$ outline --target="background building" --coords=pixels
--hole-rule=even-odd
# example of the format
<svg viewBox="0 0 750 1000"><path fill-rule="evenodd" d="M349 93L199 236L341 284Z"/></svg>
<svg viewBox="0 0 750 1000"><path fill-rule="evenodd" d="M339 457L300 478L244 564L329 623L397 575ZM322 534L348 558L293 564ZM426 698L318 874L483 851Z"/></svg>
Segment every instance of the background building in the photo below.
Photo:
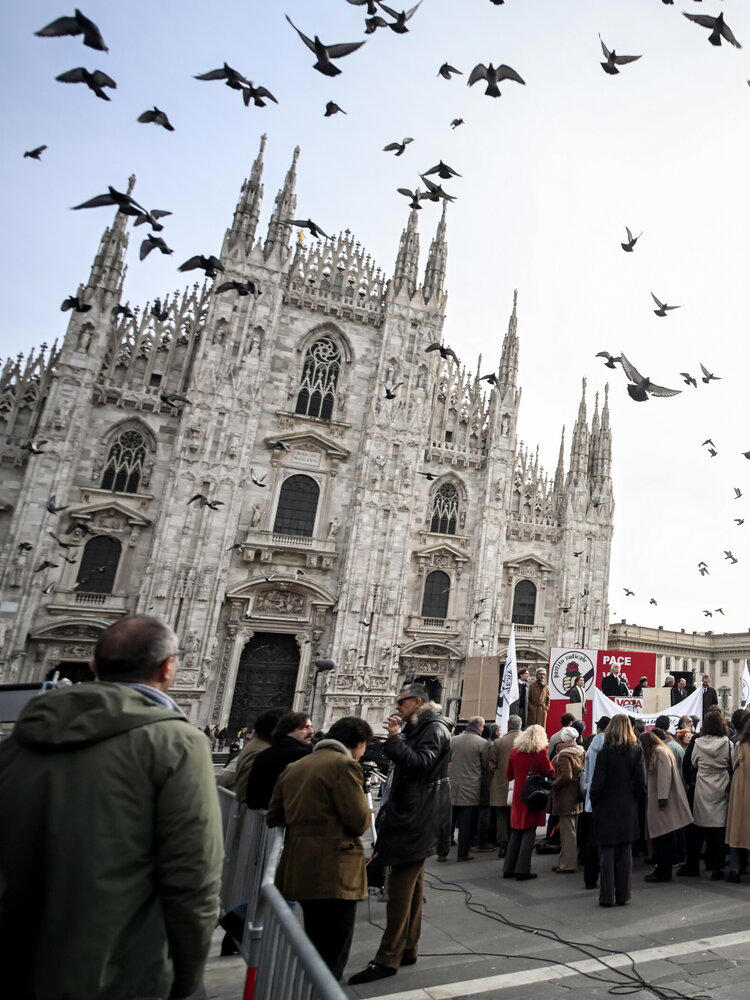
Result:
<svg viewBox="0 0 750 1000"><path fill-rule="evenodd" d="M614 505L610 478L611 440L607 399L588 423L584 383L567 465L563 440L554 477L546 476L535 452L519 443L518 322L516 296L492 384L428 347L442 339L447 251L445 207L421 273L417 210L411 210L389 278L348 231L322 242L292 238L298 149L279 192L263 238L259 238L264 138L220 251L225 271L216 281L253 279L262 294L214 293L212 284L196 285L125 315L118 311L125 277L126 218L119 214L103 236L88 279L78 290L89 311L72 313L63 344L6 362L0 381L0 553L0 675L5 682L38 679L57 669L76 679L85 677L95 638L107 624L132 611L158 614L175 626L183 651L174 694L194 722L240 727L269 705L311 706L327 720L355 711L377 724L404 679L423 678L437 697L457 707L465 656L502 653L512 620L517 623L519 662L546 664L550 645L604 646L607 634L607 594ZM313 662L331 656L337 670L316 679ZM31 455L20 446L31 438L47 440L43 455ZM168 405L164 393L184 393L191 403ZM219 502L216 509L188 501L197 493Z"/></svg>
<svg viewBox="0 0 750 1000"><path fill-rule="evenodd" d="M741 675L750 655L750 632L722 634L665 630L661 627L651 628L630 624L623 620L618 624L612 624L609 629L608 648L613 649L653 652L657 654L656 669L657 683L662 683L670 672L678 679L684 675L689 688L700 685L702 674L710 674L712 686L716 688L721 706L731 711L738 703Z"/></svg>

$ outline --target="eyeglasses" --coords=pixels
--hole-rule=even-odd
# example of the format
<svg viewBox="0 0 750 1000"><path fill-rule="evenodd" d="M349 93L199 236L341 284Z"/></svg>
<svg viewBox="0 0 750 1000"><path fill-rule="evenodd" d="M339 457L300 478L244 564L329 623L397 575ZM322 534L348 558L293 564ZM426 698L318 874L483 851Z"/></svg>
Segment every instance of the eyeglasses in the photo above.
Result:
<svg viewBox="0 0 750 1000"><path fill-rule="evenodd" d="M405 696L407 697L400 698L396 700L396 702L397 706L401 706L404 702L410 700L414 700L416 696Z"/></svg>

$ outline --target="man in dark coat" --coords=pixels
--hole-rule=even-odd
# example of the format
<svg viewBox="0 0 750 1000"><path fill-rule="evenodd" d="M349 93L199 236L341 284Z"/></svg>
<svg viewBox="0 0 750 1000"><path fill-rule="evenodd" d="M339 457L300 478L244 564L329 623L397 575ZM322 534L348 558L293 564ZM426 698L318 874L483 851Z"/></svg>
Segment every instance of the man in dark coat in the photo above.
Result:
<svg viewBox="0 0 750 1000"><path fill-rule="evenodd" d="M529 673L528 668L523 668L518 671L518 689L519 695L518 700L510 705L510 714L515 715L521 718L521 730L526 727L528 703L528 695Z"/></svg>
<svg viewBox="0 0 750 1000"><path fill-rule="evenodd" d="M676 686L671 689L671 705L673 706L688 698L688 691L686 679L681 677Z"/></svg>
<svg viewBox="0 0 750 1000"><path fill-rule="evenodd" d="M409 684L402 689L397 700L397 714L391 715L384 726L389 734L382 751L392 762L387 801L378 815L376 849L385 864L390 866L386 927L376 956L363 971L350 978L349 984L367 983L394 975L400 966L414 964L417 959L417 947L420 935L425 859L435 852L439 826L450 797L447 775L450 747L450 729L441 714L440 706L430 702L427 690L420 684Z"/></svg>
<svg viewBox="0 0 750 1000"><path fill-rule="evenodd" d="M719 704L717 690L710 686L711 679L709 675L703 675L702 682L703 718L711 707Z"/></svg>
<svg viewBox="0 0 750 1000"><path fill-rule="evenodd" d="M308 755L312 748L313 725L308 715L303 712L287 712L278 722L273 731L271 746L256 756L247 784L246 803L250 809L267 809L277 781L287 765Z"/></svg>
<svg viewBox="0 0 750 1000"><path fill-rule="evenodd" d="M620 675L620 667L616 664L612 664L610 673L603 678L601 685L602 693L609 698L622 697L627 697L629 693L628 685L624 678Z"/></svg>

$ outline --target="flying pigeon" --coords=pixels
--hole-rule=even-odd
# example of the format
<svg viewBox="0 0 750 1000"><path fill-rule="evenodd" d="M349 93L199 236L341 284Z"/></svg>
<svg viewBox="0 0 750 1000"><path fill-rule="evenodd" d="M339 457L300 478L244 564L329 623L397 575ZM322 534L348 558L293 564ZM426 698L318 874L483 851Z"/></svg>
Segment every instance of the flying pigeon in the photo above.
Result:
<svg viewBox="0 0 750 1000"><path fill-rule="evenodd" d="M421 472L417 471L417 475L421 476L425 478L429 481L434 481L437 477L436 475L430 472Z"/></svg>
<svg viewBox="0 0 750 1000"><path fill-rule="evenodd" d="M60 513L68 508L68 505L60 506L56 506L56 498L53 493L46 502L45 508L49 513L54 514Z"/></svg>
<svg viewBox="0 0 750 1000"><path fill-rule="evenodd" d="M252 483L256 486L264 488L268 485L264 480L267 478L267 474L260 479L257 478L254 472L253 467L250 470L250 475Z"/></svg>
<svg viewBox="0 0 750 1000"><path fill-rule="evenodd" d="M402 156L405 150L406 145L414 141L412 137L405 137L400 143L395 141L390 143L385 147L384 146L383 151L388 152L395 151L395 156Z"/></svg>
<svg viewBox="0 0 750 1000"><path fill-rule="evenodd" d="M456 118L451 121L450 126L453 130L454 129L465 123L463 118Z"/></svg>
<svg viewBox="0 0 750 1000"><path fill-rule="evenodd" d="M156 298L151 308L150 313L153 317L162 322L166 320L169 314L169 310L166 305L163 309L160 299Z"/></svg>
<svg viewBox="0 0 750 1000"><path fill-rule="evenodd" d="M323 237L329 239L330 237L315 223L311 219L303 220L297 220L289 219L281 221L285 224L302 229L307 229L310 231L311 235L317 238Z"/></svg>
<svg viewBox="0 0 750 1000"><path fill-rule="evenodd" d="M79 9L75 9L73 16L65 16L58 18L43 28L33 33L38 37L54 37L83 35L83 44L93 49L105 52L109 51L96 24L85 16Z"/></svg>
<svg viewBox="0 0 750 1000"><path fill-rule="evenodd" d="M495 387L499 387L499 381L497 375L493 372L489 374L480 377L479 381L488 381L489 384Z"/></svg>
<svg viewBox="0 0 750 1000"><path fill-rule="evenodd" d="M601 351L594 356L598 357L602 357L606 359L605 366L611 369L615 369L616 363L621 361L620 356L612 356L609 352L605 351Z"/></svg>
<svg viewBox="0 0 750 1000"><path fill-rule="evenodd" d="M387 384L384 384L385 392L385 399L391 400L396 398L396 389L403 385L403 382L400 382L389 388Z"/></svg>
<svg viewBox="0 0 750 1000"><path fill-rule="evenodd" d="M633 252L635 245L642 234L641 232L637 237L633 237L632 233L628 227L626 227L627 239L627 243L621 243L622 249L626 252Z"/></svg>
<svg viewBox="0 0 750 1000"><path fill-rule="evenodd" d="M103 87L113 89L117 87L116 82L107 74L99 70L89 71L83 67L77 67L61 74L56 77L56 81L66 83L84 83L98 97L106 101L110 100L109 96L105 93Z"/></svg>
<svg viewBox="0 0 750 1000"><path fill-rule="evenodd" d="M735 495L735 499L740 499L743 495L740 489L735 487L734 490Z"/></svg>
<svg viewBox="0 0 750 1000"><path fill-rule="evenodd" d="M219 259L212 255L207 257L202 255L194 255L177 268L180 272L184 272L195 269L199 269L203 270L208 278L215 278L218 271L224 271L224 267Z"/></svg>
<svg viewBox="0 0 750 1000"><path fill-rule="evenodd" d="M50 568L59 568L59 565L45 559L34 571L36 573L43 571Z"/></svg>
<svg viewBox="0 0 750 1000"><path fill-rule="evenodd" d="M312 67L325 75L332 77L340 74L341 70L336 67L331 60L341 58L355 51L365 44L365 40L352 43L343 43L325 46L316 34L313 41L297 28L287 14L285 15L287 20L310 50L314 52L316 60Z"/></svg>
<svg viewBox="0 0 750 1000"><path fill-rule="evenodd" d="M462 71L457 69L448 63L446 62L441 65L437 74L447 80L451 79L453 74L463 75Z"/></svg>
<svg viewBox="0 0 750 1000"><path fill-rule="evenodd" d="M686 385L691 385L697 389L697 382L695 378L686 372L681 372L680 375L683 379Z"/></svg>
<svg viewBox="0 0 750 1000"><path fill-rule="evenodd" d="M423 0L418 0L418 3L408 11L397 12L382 2L382 0L377 1L382 10L391 17L395 19L394 23L389 23L388 26L393 32L404 34L409 30L406 26L406 22L412 17L420 5Z"/></svg>
<svg viewBox="0 0 750 1000"><path fill-rule="evenodd" d="M35 455L46 454L46 451L42 450L42 446L48 443L46 439L45 440L35 441L28 441L20 446L21 450L28 451L30 455Z"/></svg>
<svg viewBox="0 0 750 1000"><path fill-rule="evenodd" d="M487 81L485 95L496 98L501 96L498 83L507 79L525 85L525 82L515 70L506 64L500 64L497 68L491 63L487 66L479 62L472 70L467 82L468 87L481 80Z"/></svg>
<svg viewBox="0 0 750 1000"><path fill-rule="evenodd" d="M422 206L418 203L423 197L418 188L414 191L404 188L398 188L397 191L403 195L410 198L410 208L417 210L421 210Z"/></svg>
<svg viewBox="0 0 750 1000"><path fill-rule="evenodd" d="M154 237L150 232L141 243L139 255L141 261L145 259L153 250L158 249L164 255L169 255L174 252L166 243L162 237Z"/></svg>
<svg viewBox="0 0 750 1000"><path fill-rule="evenodd" d="M422 178L428 190L422 198L436 202L441 199L452 202L456 200L455 196L452 196L445 192L441 185L437 185L424 175L420 175Z"/></svg>
<svg viewBox="0 0 750 1000"><path fill-rule="evenodd" d="M652 597L651 599L650 597L649 604L652 605L657 606L657 601Z"/></svg>
<svg viewBox="0 0 750 1000"><path fill-rule="evenodd" d="M739 561L737 559L730 550L724 550L724 554L725 560L731 561L731 564L735 564Z"/></svg>
<svg viewBox="0 0 750 1000"><path fill-rule="evenodd" d="M623 587L624 592L626 597L633 596L635 596L633 591L628 589L627 587Z"/></svg>
<svg viewBox="0 0 750 1000"><path fill-rule="evenodd" d="M150 110L145 111L136 119L140 123L153 123L162 127L166 130L171 132L175 130L170 122L166 114L155 106Z"/></svg>
<svg viewBox="0 0 750 1000"><path fill-rule="evenodd" d="M333 101L329 101L326 103L324 117L330 117L338 113L348 114L340 106Z"/></svg>
<svg viewBox="0 0 750 1000"><path fill-rule="evenodd" d="M653 312L660 317L666 317L668 311L671 311L682 307L680 306L672 306L662 302L651 291L651 295L658 308Z"/></svg>
<svg viewBox="0 0 750 1000"><path fill-rule="evenodd" d="M202 81L223 80L229 88L236 90L242 90L243 86L250 86L249 82L242 74L235 70L225 62L222 68L216 69L193 77Z"/></svg>
<svg viewBox="0 0 750 1000"><path fill-rule="evenodd" d="M42 152L44 152L48 148L46 145L42 145L31 150L23 152L23 158L30 158L35 160L40 161Z"/></svg>
<svg viewBox="0 0 750 1000"><path fill-rule="evenodd" d="M184 395L180 393L174 393L160 392L160 399L167 405L174 408L181 404L184 405L192 405L191 401Z"/></svg>
<svg viewBox="0 0 750 1000"><path fill-rule="evenodd" d="M682 390L676 390L657 385L651 382L649 378L641 375L628 360L625 355L621 354L620 359L624 372L631 383L627 387L628 394L636 401L646 401L650 395L661 397L669 397L679 394Z"/></svg>
<svg viewBox="0 0 750 1000"><path fill-rule="evenodd" d="M725 22L723 11L717 16L692 14L683 11L683 14L687 19L704 27L711 29L708 40L710 44L717 46L721 46L721 39L724 38L728 43L737 48L741 48L741 44L737 40L729 27Z"/></svg>
<svg viewBox="0 0 750 1000"><path fill-rule="evenodd" d="M241 298L250 295L258 295L262 294L257 284L250 279L244 281L234 280L224 282L214 289L216 295L229 291L235 291Z"/></svg>
<svg viewBox="0 0 750 1000"><path fill-rule="evenodd" d="M452 349L448 348L441 344L434 343L425 348L425 352L429 353L430 352L439 351L440 355L443 360L447 360L451 356L458 365L460 363L457 355Z"/></svg>
<svg viewBox="0 0 750 1000"><path fill-rule="evenodd" d="M701 363L700 366L703 373L702 381L707 384L712 380L721 380L721 377L716 376L713 374Z"/></svg>
<svg viewBox="0 0 750 1000"><path fill-rule="evenodd" d="M633 56L627 56L617 55L615 50L609 51L600 35L600 42L606 61L600 64L607 74L612 75L619 74L618 66L631 63L641 58L641 55Z"/></svg>
<svg viewBox="0 0 750 1000"><path fill-rule="evenodd" d="M68 311L72 310L78 313L83 313L89 311L92 307L91 305L84 302L77 296L68 296L63 302L61 306L61 311Z"/></svg>
<svg viewBox="0 0 750 1000"><path fill-rule="evenodd" d="M200 507L207 507L215 511L220 505L224 505L224 502L210 499L203 494L197 492L187 503L189 505L196 501L198 502Z"/></svg>
<svg viewBox="0 0 750 1000"><path fill-rule="evenodd" d="M426 171L420 176L425 177L436 173L441 179L447 180L453 177L459 177L463 176L460 174L451 167L440 160L438 164Z"/></svg>
<svg viewBox="0 0 750 1000"><path fill-rule="evenodd" d="M266 87L262 86L255 87L250 80L247 86L242 87L243 102L247 108L252 100L255 107L266 107L266 99L278 104L278 100Z"/></svg>

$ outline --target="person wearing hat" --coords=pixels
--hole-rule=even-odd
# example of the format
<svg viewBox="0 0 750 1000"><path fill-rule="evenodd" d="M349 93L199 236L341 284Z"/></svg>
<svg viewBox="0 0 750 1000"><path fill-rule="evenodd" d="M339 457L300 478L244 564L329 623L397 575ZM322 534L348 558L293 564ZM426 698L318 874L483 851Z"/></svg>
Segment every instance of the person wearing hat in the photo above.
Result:
<svg viewBox="0 0 750 1000"><path fill-rule="evenodd" d="M580 776L583 770L584 754L583 748L577 745L578 731L572 726L565 726L560 733L559 749L554 759L555 777L552 795L552 811L559 819L561 850L557 867L553 867L552 871L559 874L576 872L577 859L576 826L577 815L581 810Z"/></svg>
<svg viewBox="0 0 750 1000"><path fill-rule="evenodd" d="M584 750L588 751L596 735L604 733L611 718L607 716L602 716L595 724L596 728L595 733L593 733L584 739L583 744Z"/></svg>

